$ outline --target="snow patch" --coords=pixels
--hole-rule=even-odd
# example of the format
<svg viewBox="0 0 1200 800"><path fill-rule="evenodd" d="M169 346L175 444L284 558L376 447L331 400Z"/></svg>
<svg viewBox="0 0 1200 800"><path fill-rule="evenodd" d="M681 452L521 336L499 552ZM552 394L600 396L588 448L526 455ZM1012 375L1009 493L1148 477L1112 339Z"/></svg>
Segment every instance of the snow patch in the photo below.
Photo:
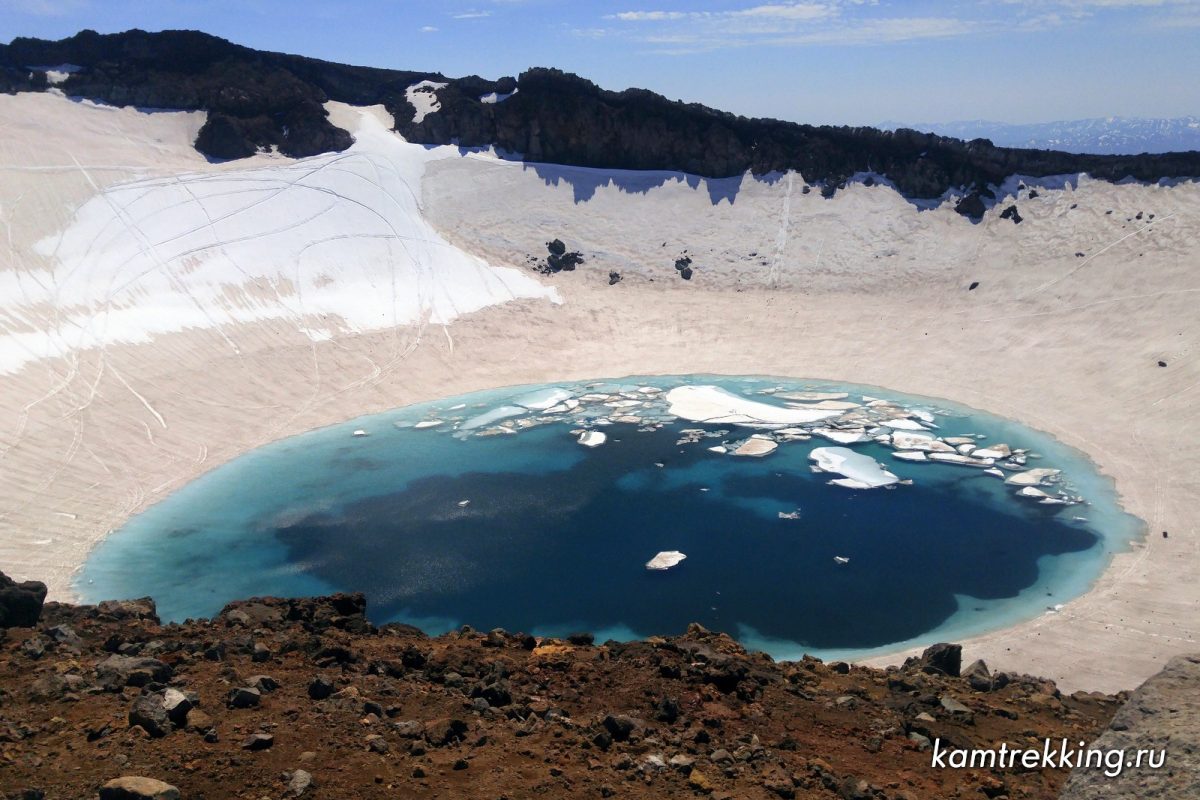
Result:
<svg viewBox="0 0 1200 800"><path fill-rule="evenodd" d="M21 306L44 303L64 310L62 324L44 333L10 334L0 346L0 375L36 359L119 342L148 342L154 335L194 328L219 329L228 324L284 319L314 341L326 338L325 331L361 332L417 323L447 324L463 314L519 298L559 299L556 291L515 268L496 268L446 242L422 214L421 182L427 163L457 154L456 148L428 148L407 143L389 130L371 110L341 106L333 111L354 122L355 143L348 151L295 160L259 156L254 167L165 175L109 187L82 204L64 231L40 241L33 249L52 264L51 280L23 281L19 291L0 294L0 311L21 315Z"/></svg>
<svg viewBox="0 0 1200 800"><path fill-rule="evenodd" d="M493 92L480 96L480 102L486 104L494 104L501 103L506 101L519 92L519 88L513 90L513 92L504 94Z"/></svg>
<svg viewBox="0 0 1200 800"><path fill-rule="evenodd" d="M440 110L440 103L435 92L446 87L448 83L440 83L428 80L424 80L408 87L405 92L406 98L415 110L413 123L421 123L430 114L435 113Z"/></svg>

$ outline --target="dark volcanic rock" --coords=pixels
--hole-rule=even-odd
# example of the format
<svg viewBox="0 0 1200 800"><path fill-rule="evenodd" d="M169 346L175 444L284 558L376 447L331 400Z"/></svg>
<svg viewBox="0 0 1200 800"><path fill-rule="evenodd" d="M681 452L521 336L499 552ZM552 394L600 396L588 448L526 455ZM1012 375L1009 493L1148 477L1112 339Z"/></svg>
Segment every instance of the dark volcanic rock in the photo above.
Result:
<svg viewBox="0 0 1200 800"><path fill-rule="evenodd" d="M1017 205L1010 205L1002 211L1000 217L1003 219L1011 219L1014 224L1020 224L1023 219L1020 215L1016 206Z"/></svg>
<svg viewBox="0 0 1200 800"><path fill-rule="evenodd" d="M163 701L162 693L152 692L140 695L135 701L128 714L128 722L131 727L136 726L141 728L153 738L161 738L171 732L174 727Z"/></svg>
<svg viewBox="0 0 1200 800"><path fill-rule="evenodd" d="M352 596L290 600L263 598L231 604L219 618L164 625L97 614L96 606L57 608L55 623L77 631L79 653L64 644L76 638L62 628L0 637L0 796L96 798L98 788L124 770L173 779L185 797L478 797L682 797L856 797L874 800L935 797L1054 798L1067 775L1062 771L928 770L930 738L961 746L989 742L1096 737L1121 699L1096 693L1060 694L1052 682L1019 675L1007 685L996 672L990 692L972 691L973 667L963 679L916 668L886 671L806 660L780 663L748 651L729 636L692 624L685 635L595 646L496 631L493 640L469 629L432 638L402 627L358 628L360 603ZM267 690L279 686L252 711L216 702L200 710L201 697L223 700L234 686ZM1193 746L1168 726L1193 705L1194 691L1156 712L1181 748ZM257 674L253 645L261 640L274 650L270 677ZM86 667L95 663L120 694L95 692ZM320 674L327 698L308 702L306 688ZM332 648L356 653L355 659L321 665ZM23 643L37 637L45 650L36 661L25 655ZM926 655L929 664L950 658L955 648L944 646ZM226 647L221 661L203 657L218 641ZM133 675L148 682L142 691L125 687ZM1194 769L1183 754L1179 769Z"/></svg>
<svg viewBox="0 0 1200 800"><path fill-rule="evenodd" d="M273 735L261 732L252 734L244 739L241 744L242 749L253 751L259 751L268 749L272 747L274 743L274 739Z"/></svg>
<svg viewBox="0 0 1200 800"><path fill-rule="evenodd" d="M934 674L941 674L956 677L960 675L962 645L945 643L937 643L927 648L918 659L909 659L923 672Z"/></svg>
<svg viewBox="0 0 1200 800"><path fill-rule="evenodd" d="M112 655L97 664L95 668L97 679L104 688L115 691L127 686L144 686L152 682L162 683L170 679L174 671L169 665L157 659L122 655Z"/></svg>
<svg viewBox="0 0 1200 800"><path fill-rule="evenodd" d="M44 583L34 581L16 582L0 571L0 629L12 627L32 627L36 625L41 615L47 589Z"/></svg>
<svg viewBox="0 0 1200 800"><path fill-rule="evenodd" d="M232 708L252 708L258 706L261 702L261 693L258 689L251 687L240 687L231 690L226 703Z"/></svg>
<svg viewBox="0 0 1200 800"><path fill-rule="evenodd" d="M980 192L972 192L956 202L955 209L956 212L975 221L979 221L987 211Z"/></svg>
<svg viewBox="0 0 1200 800"><path fill-rule="evenodd" d="M298 56L256 51L195 31L132 32L107 35L86 31L58 42L21 38L0 47L0 92L45 91L45 76L28 70L28 65L70 63L82 66L59 87L66 93L124 106L207 110L209 116L196 141L197 149L213 158L239 158L271 146L290 157L343 150L352 143L349 133L332 125L322 104L327 100L384 105L407 140L425 144L491 145L534 161L598 168L681 171L716 178L796 170L830 198L855 173L870 172L887 177L906 198L934 199L951 189L997 186L1012 174L1043 176L1086 172L1096 179L1154 181L1164 177L1200 177L1200 152L1107 156L997 147L984 138L966 141L905 129L889 131L858 127L811 126L769 119L749 119L698 105L672 101L645 90L606 91L578 76L551 69L530 69L518 77L490 81L474 76L449 80L438 74L346 66ZM436 92L440 109L415 122L415 110L405 97L405 88L426 78L449 84ZM980 216L980 199L970 194L957 206L970 219ZM482 103L479 96L492 92L507 94L520 89L503 103Z"/></svg>

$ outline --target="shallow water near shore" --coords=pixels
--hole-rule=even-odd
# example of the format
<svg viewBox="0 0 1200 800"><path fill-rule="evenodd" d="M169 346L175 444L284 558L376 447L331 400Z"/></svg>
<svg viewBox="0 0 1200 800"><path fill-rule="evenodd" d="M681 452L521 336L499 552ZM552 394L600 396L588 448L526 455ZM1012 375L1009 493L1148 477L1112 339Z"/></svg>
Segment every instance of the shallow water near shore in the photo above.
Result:
<svg viewBox="0 0 1200 800"><path fill-rule="evenodd" d="M212 615L232 599L363 590L373 622L406 621L435 634L466 624L553 635L589 629L601 640L679 633L692 621L736 635L748 646L788 659L804 653L847 659L931 640L967 637L1042 614L1088 590L1114 554L1140 535L1140 522L1119 510L1112 486L1083 455L1025 426L940 400L907 396L884 389L798 380L696 376L643 377L490 390L368 416L266 445L202 476L136 517L97 546L75 581L83 601L152 595L166 620ZM1062 469L1064 494L1083 496L1085 505L1044 505L1019 496L1003 479L960 465L903 462L876 440L850 445L912 484L865 490L829 485L830 475L811 471L811 450L832 444L820 438L783 442L764 458L738 457L708 449L741 441L759 429L676 420L664 408L660 393L682 385L707 385L780 406L777 394L801 391L847 394L849 403L881 397L936 421L937 436L975 435L981 448L1001 441L1033 452L1028 466ZM665 549L685 552L688 559L665 573L645 569L644 562ZM608 441L591 449L576 442L581 428L604 432ZM562 410L561 398L612 397Z"/></svg>

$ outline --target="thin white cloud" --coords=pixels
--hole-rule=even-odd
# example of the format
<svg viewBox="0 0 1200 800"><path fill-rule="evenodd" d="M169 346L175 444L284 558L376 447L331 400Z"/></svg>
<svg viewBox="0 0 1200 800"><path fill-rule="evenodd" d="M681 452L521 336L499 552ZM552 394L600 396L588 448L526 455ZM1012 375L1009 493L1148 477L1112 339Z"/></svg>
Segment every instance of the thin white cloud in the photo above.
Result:
<svg viewBox="0 0 1200 800"><path fill-rule="evenodd" d="M607 15L613 26L602 30L644 45L653 52L676 55L752 46L862 45L964 36L997 27L988 21L946 16L881 17L874 0L794 0L790 2L762 3L717 11L666 11L653 9L629 10ZM1052 23L1048 17L1038 23L1048 28ZM599 38L594 29L590 32L591 38Z"/></svg>
<svg viewBox="0 0 1200 800"><path fill-rule="evenodd" d="M0 10L8 11L37 16L63 16L81 10L89 4L84 0L0 0Z"/></svg>
<svg viewBox="0 0 1200 800"><path fill-rule="evenodd" d="M420 32L425 33L429 33L438 32L439 28L432 26L427 25L420 28Z"/></svg>
<svg viewBox="0 0 1200 800"><path fill-rule="evenodd" d="M1011 4L1018 4L1036 7L1046 7L1057 6L1084 9L1094 8L1101 9L1143 8L1188 7L1200 8L1200 0L1004 0Z"/></svg>
<svg viewBox="0 0 1200 800"><path fill-rule="evenodd" d="M758 5L746 8L724 11L676 11L654 10L633 10L610 14L605 18L626 22L655 22L689 20L710 22L742 18L753 18L783 20L807 20L824 18L836 13L837 8L834 3L824 2L788 2Z"/></svg>
<svg viewBox="0 0 1200 800"><path fill-rule="evenodd" d="M627 11L614 14L608 16L608 18L629 22L677 20L685 19L692 15L700 12L651 11Z"/></svg>
<svg viewBox="0 0 1200 800"><path fill-rule="evenodd" d="M472 11L453 14L451 18L460 20L469 19L477 19L491 17L493 12L486 10L482 11Z"/></svg>

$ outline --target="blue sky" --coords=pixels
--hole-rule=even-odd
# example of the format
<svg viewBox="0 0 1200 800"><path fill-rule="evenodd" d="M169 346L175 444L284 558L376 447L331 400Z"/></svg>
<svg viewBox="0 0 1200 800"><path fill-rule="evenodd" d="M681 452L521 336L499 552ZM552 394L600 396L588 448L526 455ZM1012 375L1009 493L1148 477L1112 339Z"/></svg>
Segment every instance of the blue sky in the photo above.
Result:
<svg viewBox="0 0 1200 800"><path fill-rule="evenodd" d="M496 77L534 66L554 66L583 75L608 88L645 87L677 99L701 102L738 113L818 123L871 124L885 120L936 121L975 119L1028 122L1103 116L1200 116L1200 0L973 0L958 2L923 0L634 0L611 2L584 0L17 0L0 0L0 41L23 35L59 38L86 27L109 33L126 29L197 28L253 47L299 53L341 62Z"/></svg>

